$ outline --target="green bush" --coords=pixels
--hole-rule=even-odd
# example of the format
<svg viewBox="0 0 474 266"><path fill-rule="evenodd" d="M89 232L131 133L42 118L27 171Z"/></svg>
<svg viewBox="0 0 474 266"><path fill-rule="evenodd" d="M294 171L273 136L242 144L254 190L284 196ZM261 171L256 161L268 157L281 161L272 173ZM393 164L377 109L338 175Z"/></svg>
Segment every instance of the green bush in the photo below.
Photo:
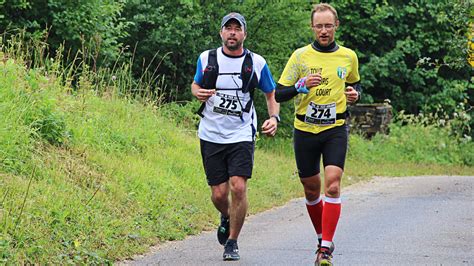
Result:
<svg viewBox="0 0 474 266"><path fill-rule="evenodd" d="M25 110L24 116L20 119L33 130L33 134L41 138L54 145L60 145L64 143L68 134L66 129L66 125L62 116L57 110L55 100L50 89L47 78L46 78L35 70L33 69L27 72L24 78L27 82L27 87L19 90L19 100L22 101L24 105L30 107Z"/></svg>
<svg viewBox="0 0 474 266"><path fill-rule="evenodd" d="M193 101L185 102L184 104L180 104L175 102L167 103L160 106L159 110L160 114L172 121L178 126L185 128L191 129L197 129L199 124L200 118L196 112L201 107L201 102L195 100Z"/></svg>

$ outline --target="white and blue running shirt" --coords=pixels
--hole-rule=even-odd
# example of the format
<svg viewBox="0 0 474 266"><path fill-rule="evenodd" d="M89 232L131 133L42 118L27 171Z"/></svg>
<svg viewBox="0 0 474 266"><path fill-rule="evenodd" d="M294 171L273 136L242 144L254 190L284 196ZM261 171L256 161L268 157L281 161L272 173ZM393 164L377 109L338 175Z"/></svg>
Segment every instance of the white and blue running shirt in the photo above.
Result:
<svg viewBox="0 0 474 266"><path fill-rule="evenodd" d="M198 133L199 138L203 140L215 143L224 144L235 143L245 141L254 141L257 124L257 119L255 109L253 103L249 112L242 112L250 98L250 93L241 93L242 81L240 76L243 62L245 57L245 53L241 56L235 57L227 55L222 52L222 47L217 49L217 60L219 67L219 73L216 83L216 93L207 100L199 126ZM257 54L253 53L253 66L258 83L258 88L266 93L272 92L276 86L271 73L264 58ZM196 73L193 80L200 85L202 84L204 70L208 63L209 50L202 53L198 59ZM240 114L243 113L241 119Z"/></svg>

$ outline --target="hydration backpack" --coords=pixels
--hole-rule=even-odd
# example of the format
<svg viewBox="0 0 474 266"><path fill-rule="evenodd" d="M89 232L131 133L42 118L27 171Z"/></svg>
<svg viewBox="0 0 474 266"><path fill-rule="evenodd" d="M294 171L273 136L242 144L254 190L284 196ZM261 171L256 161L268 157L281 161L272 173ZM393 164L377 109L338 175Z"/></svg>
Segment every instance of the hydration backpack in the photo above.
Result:
<svg viewBox="0 0 474 266"><path fill-rule="evenodd" d="M231 90L242 90L243 93L250 93L250 100L242 110L247 113L250 111L253 101L254 91L258 84L258 81L255 72L253 64L253 55L250 51L246 50L245 57L242 66L240 76L242 80L242 88ZM206 89L227 90L231 89L220 89L216 88L216 82L219 75L235 75L235 73L219 73L219 66L217 60L217 49L213 49L209 51L208 58L208 64L204 70L203 79L201 87ZM207 102L203 102L197 112L197 114L204 118L203 111Z"/></svg>

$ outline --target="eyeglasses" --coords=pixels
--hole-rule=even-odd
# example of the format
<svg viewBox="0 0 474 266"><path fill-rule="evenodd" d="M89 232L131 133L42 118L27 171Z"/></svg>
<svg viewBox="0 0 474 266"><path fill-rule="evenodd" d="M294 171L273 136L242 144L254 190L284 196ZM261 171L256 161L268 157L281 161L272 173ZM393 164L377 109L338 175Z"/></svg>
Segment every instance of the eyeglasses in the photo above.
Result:
<svg viewBox="0 0 474 266"><path fill-rule="evenodd" d="M324 28L327 30L331 30L336 26L333 24L315 24L317 25L313 25L312 27L318 30L322 30Z"/></svg>

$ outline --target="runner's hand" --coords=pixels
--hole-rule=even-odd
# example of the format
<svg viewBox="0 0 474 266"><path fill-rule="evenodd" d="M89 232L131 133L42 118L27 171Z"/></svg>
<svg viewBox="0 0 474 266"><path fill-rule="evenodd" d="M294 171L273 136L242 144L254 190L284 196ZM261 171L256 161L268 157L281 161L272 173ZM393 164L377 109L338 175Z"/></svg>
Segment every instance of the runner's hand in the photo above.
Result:
<svg viewBox="0 0 474 266"><path fill-rule="evenodd" d="M278 121L277 123L276 118L270 118L266 120L265 120L262 125L262 133L267 135L267 136L271 137L275 136L277 129Z"/></svg>
<svg viewBox="0 0 474 266"><path fill-rule="evenodd" d="M210 97L214 94L216 90L214 89L208 90L210 89L199 88L197 91L196 95L195 95L198 100L202 102L206 102L209 98Z"/></svg>
<svg viewBox="0 0 474 266"><path fill-rule="evenodd" d="M309 88L315 87L319 85L320 85L322 78L320 73L315 73L317 74L309 74L306 79L306 87Z"/></svg>
<svg viewBox="0 0 474 266"><path fill-rule="evenodd" d="M357 101L359 97L359 93L351 86L347 86L345 90L345 93L347 100L348 103L353 103Z"/></svg>

